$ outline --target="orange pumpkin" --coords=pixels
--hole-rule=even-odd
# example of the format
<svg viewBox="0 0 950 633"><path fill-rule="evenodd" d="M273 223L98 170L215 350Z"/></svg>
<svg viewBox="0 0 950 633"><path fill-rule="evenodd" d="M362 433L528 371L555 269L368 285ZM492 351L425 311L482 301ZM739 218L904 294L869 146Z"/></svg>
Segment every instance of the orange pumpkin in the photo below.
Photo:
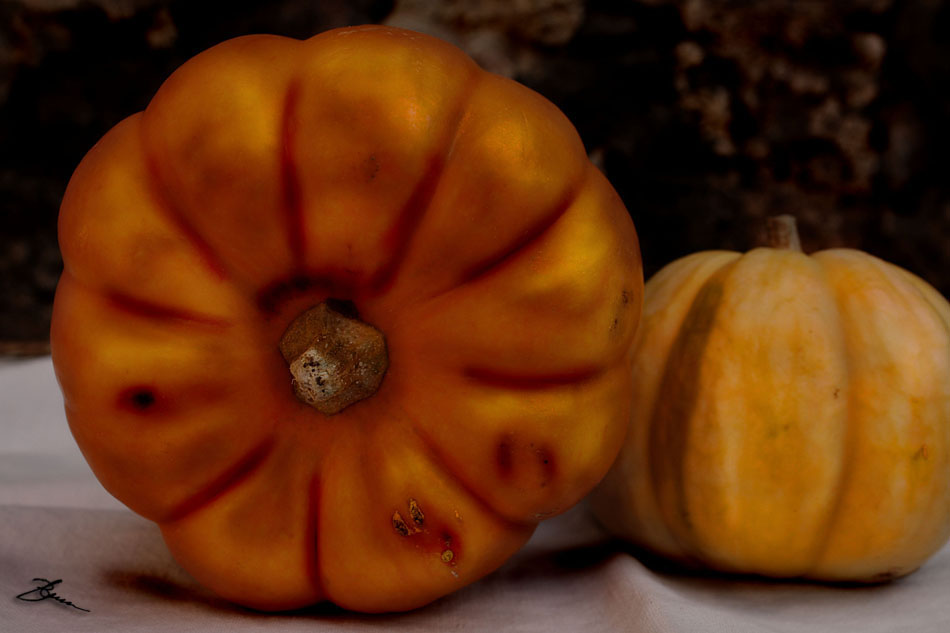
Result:
<svg viewBox="0 0 950 633"><path fill-rule="evenodd" d="M950 529L950 305L933 288L912 274L857 250L837 249L803 255L787 223L774 232L787 247L757 248L745 254L720 251L693 254L668 265L647 283L633 378L635 407L628 437L616 464L591 498L596 513L615 533L666 556L727 571L838 581L879 581L912 572L947 540Z"/></svg>
<svg viewBox="0 0 950 633"><path fill-rule="evenodd" d="M165 82L146 110L119 123L86 155L69 184L58 224L65 268L56 296L52 333L53 358L72 432L100 482L131 509L158 523L171 552L192 575L225 598L260 609L286 609L325 600L363 611L405 610L424 604L491 572L524 543L540 520L569 508L603 476L619 448L629 413L631 346L639 315L643 279L634 227L619 197L589 160L573 127L551 103L512 81L484 72L459 50L434 38L403 30L373 26L333 30L306 41L259 35L232 39L190 60Z"/></svg>

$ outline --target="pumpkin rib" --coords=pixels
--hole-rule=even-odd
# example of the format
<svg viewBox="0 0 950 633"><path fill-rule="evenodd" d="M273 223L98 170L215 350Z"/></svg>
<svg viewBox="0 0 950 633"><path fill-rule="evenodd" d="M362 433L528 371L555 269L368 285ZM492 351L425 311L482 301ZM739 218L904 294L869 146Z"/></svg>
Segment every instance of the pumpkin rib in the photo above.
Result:
<svg viewBox="0 0 950 633"><path fill-rule="evenodd" d="M162 320L168 320L193 324L197 326L208 326L225 329L234 325L231 321L206 314L177 308L138 298L118 290L106 290L105 295L112 306L121 311L141 317Z"/></svg>
<svg viewBox="0 0 950 633"><path fill-rule="evenodd" d="M554 227L560 219L564 217L578 196L587 178L586 174L576 183L570 183L561 199L553 206L551 212L542 216L534 225L525 230L519 238L499 252L472 266L461 274L459 279L448 287L421 299L419 303L428 303L450 293L454 293L467 286L488 277L530 249L531 245L543 239L546 233ZM597 169L592 164L589 169Z"/></svg>
<svg viewBox="0 0 950 633"><path fill-rule="evenodd" d="M320 510L323 490L321 472L313 474L308 491L308 501L306 534L310 535L305 556L305 566L313 587L320 596L328 597L325 578L321 562L322 558L320 550L321 518Z"/></svg>
<svg viewBox="0 0 950 633"><path fill-rule="evenodd" d="M816 538L825 526L841 474L839 461L847 399L834 396L849 377L841 358L846 352L836 335L842 329L840 309L821 265L800 251L764 248L751 250L743 259L745 266L730 276L716 329L718 333L715 346L700 359L717 381L704 384L714 429L715 458L704 457L700 448L691 451L691 462L684 470L693 499L704 512L704 525L697 523L696 534L703 542L706 557L727 569L755 568L774 576L793 577L804 575L822 545ZM718 473L714 499L703 500L702 466L710 465ZM727 512L726 530L712 523L720 509Z"/></svg>
<svg viewBox="0 0 950 633"><path fill-rule="evenodd" d="M145 135L144 114L142 112L138 122L139 132L138 137L143 149L146 172L148 179L145 185L151 196L156 203L156 207L193 247L201 259L221 281L236 281L235 276L226 267L223 259L200 234L165 192L167 185L163 182L154 152L150 150Z"/></svg>
<svg viewBox="0 0 950 633"><path fill-rule="evenodd" d="M906 306L907 302L896 299L906 299L908 295L919 296L917 288L907 283L903 275L897 274L898 268L882 260L866 254L846 249L839 249L838 251L829 253L828 257L837 259L839 264L853 269L859 263L865 271L870 270L889 298L893 298L896 305ZM849 483L855 479L857 469L853 466L855 446L859 443L853 440L857 435L856 431L847 440L844 466L846 474L839 490L841 499L836 511L835 520L829 533L835 533L835 529L841 530L837 522L841 515L841 507L847 505L849 494L853 492ZM913 562L908 566L906 557L890 564L887 570L867 579L873 582L907 574L914 570L922 561ZM901 549L899 540L885 544L887 548L877 552L879 556L891 561L895 561L894 545ZM825 578L831 577L822 567L830 563L824 558L828 555L824 551L821 558L816 561L814 577ZM903 532L908 533L921 528L925 517L918 514L913 528L905 527ZM938 313L928 310L929 315L946 330ZM828 550L834 543L834 539L826 538L824 550ZM860 358L860 354L850 350L847 359ZM838 295L844 297L847 289L840 289ZM849 561L846 566L855 564ZM915 316L908 313L907 318ZM891 464L892 470L897 464ZM857 408L852 406L849 410ZM855 426L852 422L851 429Z"/></svg>
<svg viewBox="0 0 950 633"><path fill-rule="evenodd" d="M891 285L895 293L905 296L909 295L922 298L924 303L928 308L927 312L919 315L921 321L925 320L924 314L929 314L929 318L933 320L938 330L942 331L948 338L943 342L945 347L950 341L950 328L937 309L925 296L918 284L908 282L914 275L881 259L871 256L872 262ZM926 519L919 514L916 528L918 534L925 527L924 523ZM938 542L944 542L948 533L950 533L950 526L946 526ZM903 568L901 573L908 573L919 566L924 561L918 561L909 569ZM944 468L943 482L947 480L948 469ZM950 487L945 485L944 499L947 497L946 489ZM944 437L950 435L944 430Z"/></svg>
<svg viewBox="0 0 950 633"><path fill-rule="evenodd" d="M424 446L430 458L459 488L463 490L482 508L503 525L519 530L536 528L536 523L529 521L518 521L506 516L489 503L487 499L481 495L462 477L457 472L457 468L453 466L451 460L432 438L423 430L420 425L410 418L409 426ZM409 415L404 409L403 414Z"/></svg>
<svg viewBox="0 0 950 633"><path fill-rule="evenodd" d="M298 448L299 438L276 434L270 451L255 467L244 472L240 485L230 487L204 505L174 521L159 522L159 526L173 556L201 583L226 598L257 609L282 610L297 608L323 599L318 583L313 582L314 549L312 523L314 499L312 485L319 470Z"/></svg>
<svg viewBox="0 0 950 633"><path fill-rule="evenodd" d="M645 405L642 409L633 408L633 424L623 444L622 450L638 455L633 464L618 459L605 477L613 486L599 486L592 496L592 506L605 510L597 512L598 517L614 532L636 531L642 535L641 544L652 541L669 555L680 556L681 550L667 527L658 522L644 523L644 516L659 514L659 499L651 469L653 452L649 448L649 435L653 427L648 424L660 403L658 392L665 368L647 364L639 372L657 377L655 383L648 386L640 385L641 389L634 397ZM667 334L678 331L702 282L696 282L689 301L684 301L673 328L671 318L654 320L652 307L664 306L663 313L668 316L671 311L664 302L657 300L657 294L676 294L698 276L696 269L704 266L710 258L695 255L685 257L658 272L642 297L642 326L636 330L634 342L629 351L634 372L638 372L638 357L636 352L642 344L663 346L662 352L656 355L667 359L675 337ZM711 258L722 259L720 266L741 256L736 252L720 251L711 254ZM617 515L605 509L629 506L631 512ZM645 418L640 416L640 410L651 412Z"/></svg>
<svg viewBox="0 0 950 633"><path fill-rule="evenodd" d="M272 436L267 438L230 466L204 487L180 503L165 516L154 519L160 523L177 521L186 517L194 512L211 504L217 499L238 485L259 468L273 451L275 442Z"/></svg>
<svg viewBox="0 0 950 633"><path fill-rule="evenodd" d="M582 384L596 379L618 364L614 363L599 367L582 367L572 371L568 371L551 374L526 374L500 371L485 367L464 367L460 372L467 378L483 385L520 390L531 390L542 389L559 386Z"/></svg>
<svg viewBox="0 0 950 633"><path fill-rule="evenodd" d="M855 350L848 347L849 338L842 337L846 352L844 358L845 384L840 388L850 404L844 408L846 413L842 422L844 426L840 476L835 488L836 493L830 505L821 538L815 541L820 544L808 569L802 576L809 577L822 567L830 542L830 536L836 529L838 520L842 513L846 497L849 490L853 472L855 438L858 432L854 414L854 408L850 403L855 394L852 384ZM819 253L814 253L811 258L818 263L835 300L837 323L844 324L844 311L841 306L840 291L832 285L827 269L827 265L821 258Z"/></svg>
<svg viewBox="0 0 950 633"><path fill-rule="evenodd" d="M370 296L384 294L394 283L410 249L417 229L429 210L435 192L442 178L445 166L454 149L462 123L467 113L471 98L482 76L475 66L467 69L467 76L450 114L451 122L446 126L442 140L434 145L444 149L429 158L428 164L386 233L384 241L396 243L391 256L367 281L357 283L353 290L356 294ZM296 120L302 77L296 76L291 78L281 126L282 198L284 202L289 244L294 256L296 270L285 277L292 278L312 278L306 269L307 243L307 217L303 208L300 167L297 158L297 132L292 124ZM327 280L327 285L347 295L348 282L334 278L339 271L317 274L318 278Z"/></svg>
<svg viewBox="0 0 950 633"><path fill-rule="evenodd" d="M453 153L464 120L469 110L471 98L480 80L478 72L470 71L464 87L461 91L451 115L451 123L447 126L444 140L436 146L445 148L440 154L430 159L430 163L399 213L396 221L390 229L390 233L397 244L392 257L370 280L367 285L376 294L382 294L394 284L399 272L407 257L418 228L429 211L436 191L444 173L445 167Z"/></svg>
<svg viewBox="0 0 950 633"><path fill-rule="evenodd" d="M299 102L300 85L303 77L295 76L290 79L281 113L280 130L280 146L281 206L285 217L288 247L291 253L294 269L303 270L306 250L306 233L304 229L304 222L299 167L294 157L295 140L291 124L295 119Z"/></svg>
<svg viewBox="0 0 950 633"><path fill-rule="evenodd" d="M698 287L687 309L666 357L649 422L648 439L650 464L646 471L650 481L649 488L657 501L656 506L666 518L666 533L679 550L678 554L690 562L701 559L696 543L684 537L674 525L688 531L690 526L689 509L686 504L684 473L678 468L672 473L663 472L664 466L678 464L686 450L688 435L687 429L669 429L662 422L663 406L684 407L692 408L695 403L695 392L701 367L696 363L688 363L685 376L678 371L676 360L687 352L691 337L697 332L701 332L700 350L707 344L717 318L718 306L722 300L722 284L743 257L737 257L712 270ZM690 415L672 415L667 419L690 421ZM661 488L663 481L671 481L671 489L667 495ZM678 457L665 461L660 458L669 452ZM689 358L700 358L702 353L688 353ZM664 508L660 500L671 499L668 507ZM671 398L664 398L663 393L672 389ZM715 305L710 308L709 301L714 301Z"/></svg>

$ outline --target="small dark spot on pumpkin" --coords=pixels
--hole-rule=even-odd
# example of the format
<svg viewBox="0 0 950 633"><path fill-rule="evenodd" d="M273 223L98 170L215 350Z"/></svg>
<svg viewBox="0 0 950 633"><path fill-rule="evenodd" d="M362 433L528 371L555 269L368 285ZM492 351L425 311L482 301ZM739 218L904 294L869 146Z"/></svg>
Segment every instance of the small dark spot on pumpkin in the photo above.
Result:
<svg viewBox="0 0 950 633"><path fill-rule="evenodd" d="M158 403L158 399L153 389L146 386L136 386L123 390L118 397L118 402L119 406L137 413L142 413L154 410Z"/></svg>
<svg viewBox="0 0 950 633"><path fill-rule="evenodd" d="M627 305L629 302L629 294L627 290L623 290L621 294L621 300L624 305Z"/></svg>
<svg viewBox="0 0 950 633"><path fill-rule="evenodd" d="M554 475L554 458L548 449L538 449L536 453L544 474L544 480L546 481L551 479Z"/></svg>
<svg viewBox="0 0 950 633"><path fill-rule="evenodd" d="M143 409L149 409L155 402L155 395L150 391L142 390L134 392L131 396L131 401L136 408Z"/></svg>
<svg viewBox="0 0 950 633"><path fill-rule="evenodd" d="M919 449L911 456L914 461L927 460L929 456L929 452L926 445L921 445Z"/></svg>
<svg viewBox="0 0 950 633"><path fill-rule="evenodd" d="M840 391L840 389L839 388L835 388L833 392L833 397L834 399L838 399Z"/></svg>

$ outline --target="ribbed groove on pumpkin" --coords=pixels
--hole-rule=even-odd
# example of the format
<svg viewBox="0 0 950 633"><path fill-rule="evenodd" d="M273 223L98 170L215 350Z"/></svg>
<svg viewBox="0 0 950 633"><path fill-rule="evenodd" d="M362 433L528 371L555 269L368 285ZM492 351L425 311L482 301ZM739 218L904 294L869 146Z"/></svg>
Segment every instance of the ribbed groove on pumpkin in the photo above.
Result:
<svg viewBox="0 0 950 633"><path fill-rule="evenodd" d="M568 186L560 200L554 205L549 213L542 216L531 226L524 230L518 238L499 252L470 267L461 274L457 280L448 287L427 297L425 301L432 300L481 280L505 265L543 238L569 210L580 194L583 184L587 181L586 171L578 183L572 183ZM597 169L591 165L588 169Z"/></svg>
<svg viewBox="0 0 950 633"><path fill-rule="evenodd" d="M810 561L802 566L801 576L807 577L820 559L827 544L827 536L833 528L833 519L841 502L843 487L849 471L849 448L852 444L852 434L855 430L850 406L845 406L844 411L844 419L839 421L845 430L841 437L842 444L841 449L844 453L838 478L833 487L838 493L831 496L832 500L828 504L824 521L824 527L818 530L810 545L811 555ZM809 258L815 265L815 270L821 273L821 276L835 307L834 314L834 323L839 324L839 330L844 328L844 320L837 293L828 279L827 270L817 259ZM850 399L851 354L846 348L844 372L842 383L834 392L835 398ZM839 333L835 338L842 340L843 336Z"/></svg>
<svg viewBox="0 0 950 633"><path fill-rule="evenodd" d="M445 473L458 487L464 491L482 508L497 521L510 528L518 530L535 529L536 523L529 520L519 521L505 516L497 509L462 477L457 473L458 469L432 439L421 429L419 424L410 421L410 427L421 443L429 457L441 471Z"/></svg>
<svg viewBox="0 0 950 633"><path fill-rule="evenodd" d="M654 541L662 537L655 532L661 531L663 541L673 541L669 528L657 521L651 522L649 529L641 520L643 516L659 516L659 503L652 468L654 454L650 447L650 438L659 400L658 396L664 374L667 370L670 350L675 339L674 333L679 331L691 304L705 279L694 283L698 275L695 269L707 266L705 258L694 255L686 257L660 270L646 287L643 296L644 317L636 333L636 339L630 352L634 360L633 371L637 372L637 359L644 357L644 348L648 351L648 356L668 360L664 367L647 367L645 371L660 370L655 384L645 387L634 396L642 407L634 407L635 422L630 432L627 442L636 442L636 472L632 482L642 482L644 493L631 489L624 494L633 494L635 511L626 516L636 525L635 532L639 534L641 544L650 545L672 555L681 554L671 543L661 543ZM652 306L666 305L656 297L657 293L681 295L679 288L695 285L687 301L675 310L664 309L664 319L653 319L649 311ZM603 499L599 503L615 504L626 502L620 499ZM739 253L728 253L730 259L739 258ZM727 259L717 258L720 266L725 264ZM636 411L648 412L641 418ZM662 342L662 347L653 348Z"/></svg>
<svg viewBox="0 0 950 633"><path fill-rule="evenodd" d="M145 140L144 112L140 119L140 132L139 137L142 144L147 173L149 178L147 184L150 194L156 202L156 206L192 246L214 275L221 280L231 280L232 276L219 255L186 218L166 192L167 185L162 181L155 157L150 152Z"/></svg>
<svg viewBox="0 0 950 633"><path fill-rule="evenodd" d="M301 79L295 76L289 83L281 115L280 128L280 165L282 206L286 223L286 238L293 260L295 268L302 270L306 249L299 168L295 160L295 136L293 126L298 109Z"/></svg>
<svg viewBox="0 0 950 633"><path fill-rule="evenodd" d="M161 523L170 523L181 520L198 510L208 505L244 481L254 472L259 469L273 449L275 443L273 438L268 438L255 447L197 492L180 503L165 516L153 519Z"/></svg>
<svg viewBox="0 0 950 633"><path fill-rule="evenodd" d="M816 555L813 566L806 575L822 578L828 577L822 568L827 564L827 553L832 540L831 535L840 529L838 523L841 517L845 501L851 491L851 483L855 469L855 452L856 440L859 430L854 421L854 406L848 406L849 414L846 419L846 428L842 458L842 475L837 488L838 493L829 513L827 527L821 540L822 546ZM854 375L851 367L867 365L861 358L864 347L856 349L849 346L846 350L846 362L849 369L848 394L854 391L850 388ZM842 298L847 295L849 289L832 287L839 306L839 317L843 323L846 311L841 305ZM878 266L875 271L877 277L883 281L894 291L894 282L887 277L885 268ZM829 264L825 262L822 253L816 253L813 257L820 262L826 271ZM830 265L851 267L853 261L848 261L844 264L840 261L833 261ZM847 336L843 337L845 346L850 343ZM868 258L861 260L865 267L868 263Z"/></svg>
<svg viewBox="0 0 950 633"><path fill-rule="evenodd" d="M472 95L475 91L479 82L479 73L471 71L450 116L450 122L446 127L445 136L437 146L447 148L440 154L431 158L425 171L403 207L398 214L396 222L387 233L387 242L395 242L393 255L383 268L375 274L368 284L372 291L380 293L389 288L395 280L410 250L410 246L418 228L428 211L446 165L452 156L461 127L469 108Z"/></svg>
<svg viewBox="0 0 950 633"><path fill-rule="evenodd" d="M462 374L467 378L483 385L520 390L532 390L552 388L589 382L606 373L607 367L599 367L581 368L546 374L529 374L499 370L485 367L467 367L462 370Z"/></svg>
<svg viewBox="0 0 950 633"><path fill-rule="evenodd" d="M194 312L137 298L120 291L112 291L107 293L107 299L114 308L139 317L163 321L175 321L219 328L231 327L231 323L225 319L201 313Z"/></svg>
<svg viewBox="0 0 950 633"><path fill-rule="evenodd" d="M814 558L806 577L822 567L827 551L829 537L834 530L845 498L847 494L854 457L853 453L854 439L858 431L854 419L853 408L851 401L853 390L852 385L855 350L847 347L848 343L847 337L842 337L845 348L845 365L847 378L839 395L848 401L845 418L842 422L844 427L841 463L841 474L836 486L837 493L829 508L826 524L821 536L816 539L816 543L821 545L816 549ZM844 324L844 311L841 306L839 290L832 285L827 273L827 266L818 258L814 258L820 264L836 302L838 322Z"/></svg>
<svg viewBox="0 0 950 633"><path fill-rule="evenodd" d="M306 530L308 550L305 555L305 562L308 576L313 586L322 599L327 599L327 595L322 571L320 549L320 505L322 494L322 485L319 475L314 475L308 488L308 514Z"/></svg>
<svg viewBox="0 0 950 633"><path fill-rule="evenodd" d="M908 284L905 273L893 265L873 257L863 257L860 264L864 270L871 269L888 295L901 312L900 323L907 326L910 330L921 332L927 329L928 325L946 333L946 326L938 311L920 312L909 308L914 304L912 300L919 298L920 294L914 284ZM907 515L917 517L918 521L913 527L902 518L904 539L886 543L903 551L909 542L918 540L922 535L913 532L920 529L923 516L918 507ZM914 567L893 564L891 569L880 574L880 578L888 578L910 572ZM899 358L903 357L903 350L888 349L894 361L885 364L900 366ZM898 467L910 478L913 472L908 460ZM944 383L947 377L935 380L929 371L920 375L933 382ZM911 427L922 419L912 413L908 416L907 423ZM929 435L926 421L922 427L918 426L917 431ZM930 384L923 386L923 393L931 393L934 385ZM899 514L903 514L907 508L901 507L899 513L892 514L888 519L892 519ZM934 445L940 446L947 436L945 431L942 437ZM905 372L901 376L914 376L913 372ZM902 392L903 396L912 398L912 393ZM890 556L892 551L882 551L884 555ZM855 262L846 256L849 265ZM944 476L940 481L947 481ZM910 457L910 452L905 456Z"/></svg>
<svg viewBox="0 0 950 633"><path fill-rule="evenodd" d="M668 354L649 424L649 451L650 463L648 471L657 508L665 519L668 537L680 548L680 555L690 561L697 561L700 557L694 542L683 537L679 525L688 530L690 526L689 509L687 505L681 463L687 446L688 430L684 428L671 429L668 423L672 421L690 422L692 416L672 414L663 419L663 406L686 407L690 411L695 404L700 365L694 360L702 357L702 350L707 343L722 295L722 282L737 264L738 258L719 266L701 283L691 301ZM671 482L671 490L665 491L661 487L666 480ZM687 361L681 364L687 368L685 375L680 369L679 358ZM672 507L661 505L661 499L670 499ZM699 348L694 350L690 342L699 342ZM698 332L702 339L694 338Z"/></svg>

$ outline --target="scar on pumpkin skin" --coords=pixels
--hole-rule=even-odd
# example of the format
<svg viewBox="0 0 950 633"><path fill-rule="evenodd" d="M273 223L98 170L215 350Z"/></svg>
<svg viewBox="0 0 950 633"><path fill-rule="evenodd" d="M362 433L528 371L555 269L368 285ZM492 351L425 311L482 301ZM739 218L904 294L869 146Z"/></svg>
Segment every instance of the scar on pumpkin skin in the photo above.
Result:
<svg viewBox="0 0 950 633"><path fill-rule="evenodd" d="M441 539L443 546L443 550L440 555L441 561L447 565L454 566L455 553L452 548L452 534L444 531L441 535Z"/></svg>
<svg viewBox="0 0 950 633"><path fill-rule="evenodd" d="M621 320L625 315L627 311L627 307L630 301L630 293L627 289L623 289L621 293L621 301L618 309L609 329L611 333L618 329Z"/></svg>
<svg viewBox="0 0 950 633"><path fill-rule="evenodd" d="M418 525L422 525L425 519L425 515L415 499L410 498L408 501L409 513L414 522Z"/></svg>
<svg viewBox="0 0 950 633"><path fill-rule="evenodd" d="M155 401L155 395L150 391L142 390L134 393L130 396L130 400L134 406L140 409L146 409L153 405Z"/></svg>
<svg viewBox="0 0 950 633"><path fill-rule="evenodd" d="M423 511L414 498L410 498L407 503L409 511L409 515L413 522L413 524L408 523L402 516L397 509L392 516L392 524L395 531L401 535L407 537L422 531L418 526L423 525L425 518Z"/></svg>
<svg viewBox="0 0 950 633"><path fill-rule="evenodd" d="M395 511L392 517L392 523L394 530L398 533L403 536L410 536L410 530L408 525L402 517L398 511Z"/></svg>
<svg viewBox="0 0 950 633"><path fill-rule="evenodd" d="M117 398L119 406L125 409L138 413L143 413L149 411L154 410L158 402L158 397L154 389L149 386L143 385L139 385L122 390Z"/></svg>

